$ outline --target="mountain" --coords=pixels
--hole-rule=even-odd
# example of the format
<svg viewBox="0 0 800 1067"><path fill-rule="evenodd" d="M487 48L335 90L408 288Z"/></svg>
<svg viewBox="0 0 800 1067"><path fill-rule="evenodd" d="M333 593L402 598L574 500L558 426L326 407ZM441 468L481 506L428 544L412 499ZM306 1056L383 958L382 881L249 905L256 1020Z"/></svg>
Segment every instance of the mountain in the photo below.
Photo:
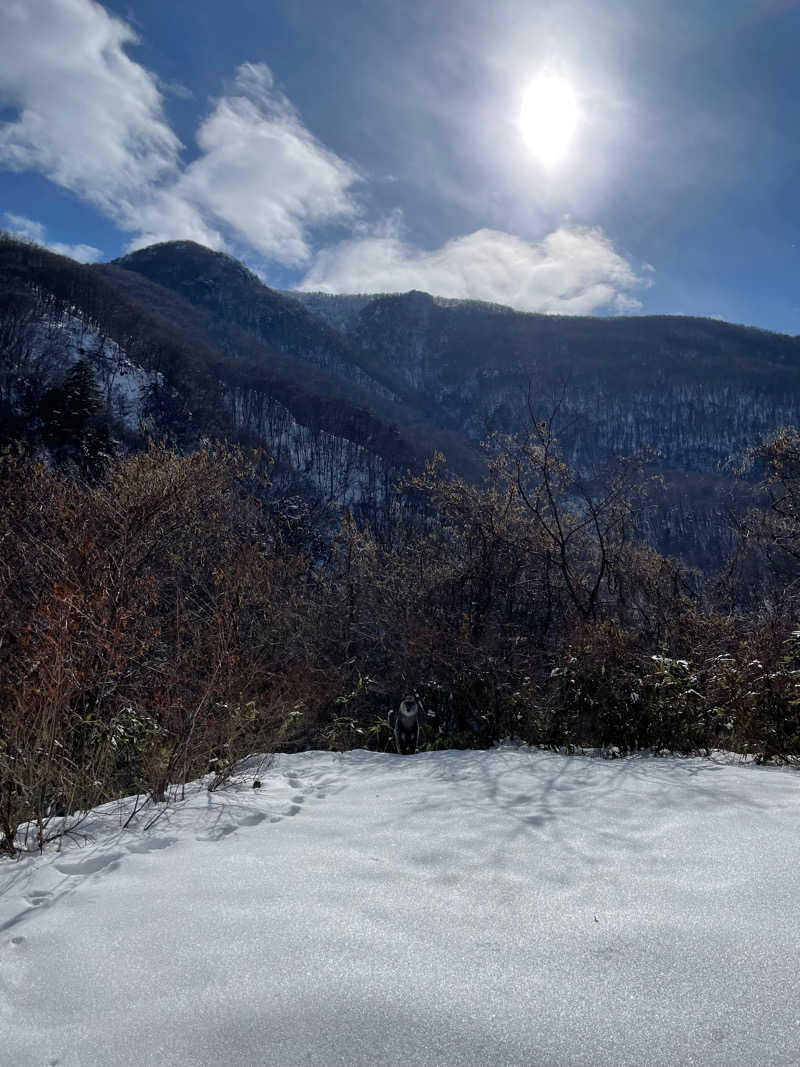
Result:
<svg viewBox="0 0 800 1067"><path fill-rule="evenodd" d="M663 488L652 491L648 535L662 552L681 555L705 569L713 569L732 546L729 518L748 506L748 488L733 476L745 449L779 427L800 422L800 339L710 319L675 316L599 318L530 314L493 304L436 298L421 292L353 297L301 292L293 297L323 320L335 325L356 348L373 353L402 372L408 384L436 399L439 425L461 433L474 442L489 432L524 433L532 418L553 418L562 450L573 465L588 474L614 456L634 454L648 447L657 453L653 467L663 478Z"/></svg>
<svg viewBox="0 0 800 1067"><path fill-rule="evenodd" d="M425 395L416 396L401 372L373 355L368 347L354 345L324 320L310 312L296 300L263 284L256 276L234 258L191 242L170 242L149 247L114 261L112 265L140 275L170 290L209 314L212 334L222 347L235 355L239 346L228 334L232 327L258 339L273 350L318 367L367 390L373 407L385 406L387 400L423 410L428 407Z"/></svg>
<svg viewBox="0 0 800 1067"><path fill-rule="evenodd" d="M530 418L529 395L537 413L548 414L559 400L561 422L574 422L563 434L576 461L590 462L612 454L626 454L647 446L663 451L665 467L710 474L737 457L742 447L777 426L800 418L800 339L713 320L673 316L601 318L552 316L517 312L509 308L476 302L437 299L424 293L413 293L352 298L297 293L295 299L329 321L337 321L352 344L395 366L409 384L437 398L440 420L476 438L488 428L514 432Z"/></svg>
<svg viewBox="0 0 800 1067"><path fill-rule="evenodd" d="M714 320L676 316L599 318L528 314L498 305L438 298L425 293L337 295L274 291L234 258L184 240L152 246L105 265L83 266L7 237L0 244L5 356L0 398L8 426L30 419L37 396L57 378L58 360L50 358L39 385L20 385L26 374L46 362L40 352L23 367L11 353L21 321L38 322L39 337L81 333L112 411L131 433L140 416L186 443L214 434L232 434L267 443L283 465L332 502L352 504L387 494L392 479L436 450L443 451L454 469L476 478L482 468L477 445L489 433L524 433L532 419L552 418L565 458L588 478L612 458L652 448L665 486L654 494L649 533L655 545L710 569L731 544L726 513L746 506L746 490L732 475L743 450L782 425L800 423L800 339ZM115 359L128 361L126 377L139 385L115 402L108 371ZM64 367L78 357L75 343L61 354Z"/></svg>
<svg viewBox="0 0 800 1067"><path fill-rule="evenodd" d="M308 319L307 349L298 337L279 348L263 338L267 330L244 329L137 272L112 264L88 267L23 242L2 238L0 242L0 425L3 440L24 436L38 444L48 436L42 417L42 398L61 382L77 360L89 363L106 403L106 415L123 447L132 446L142 419L149 428L190 448L207 437L226 436L270 447L279 472L299 478L301 486L341 506L386 498L390 484L407 468L420 466L426 453L446 441L422 442L417 434L403 436L395 422L373 409L393 407L386 398L372 405L373 390L325 368L324 342L329 342L334 357L345 342L292 303L276 296L277 309L289 312L279 322L288 333L297 320ZM311 351L309 360L294 355L292 351ZM251 276L241 267L240 275L248 285ZM128 392L123 399L118 384L124 381Z"/></svg>

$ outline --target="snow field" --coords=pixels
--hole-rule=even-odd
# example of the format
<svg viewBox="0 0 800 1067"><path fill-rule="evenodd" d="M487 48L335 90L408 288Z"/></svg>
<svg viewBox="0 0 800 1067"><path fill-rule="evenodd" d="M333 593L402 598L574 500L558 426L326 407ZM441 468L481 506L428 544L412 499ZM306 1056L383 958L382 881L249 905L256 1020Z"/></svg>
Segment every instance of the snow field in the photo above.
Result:
<svg viewBox="0 0 800 1067"><path fill-rule="evenodd" d="M213 794L196 782L184 802L145 810L125 829L126 801L97 809L62 850L0 863L0 1063L16 1067L189 1067L279 1065L609 1065L795 1065L800 1063L799 775L794 771L710 761L636 758L606 761L506 746L488 751L421 753L410 758L356 751L343 754L313 752L277 757L253 790L256 761L244 766L236 782Z"/></svg>

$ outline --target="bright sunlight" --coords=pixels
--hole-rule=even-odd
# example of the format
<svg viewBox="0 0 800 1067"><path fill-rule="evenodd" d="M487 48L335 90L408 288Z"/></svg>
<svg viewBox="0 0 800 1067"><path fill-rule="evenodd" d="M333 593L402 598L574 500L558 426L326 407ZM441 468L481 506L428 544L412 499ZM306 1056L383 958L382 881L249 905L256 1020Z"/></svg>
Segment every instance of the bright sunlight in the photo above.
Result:
<svg viewBox="0 0 800 1067"><path fill-rule="evenodd" d="M522 136L531 153L544 166L549 168L557 164L566 154L573 139L579 121L579 109L576 94L568 81L560 76L544 72L530 84L524 94L518 124Z"/></svg>

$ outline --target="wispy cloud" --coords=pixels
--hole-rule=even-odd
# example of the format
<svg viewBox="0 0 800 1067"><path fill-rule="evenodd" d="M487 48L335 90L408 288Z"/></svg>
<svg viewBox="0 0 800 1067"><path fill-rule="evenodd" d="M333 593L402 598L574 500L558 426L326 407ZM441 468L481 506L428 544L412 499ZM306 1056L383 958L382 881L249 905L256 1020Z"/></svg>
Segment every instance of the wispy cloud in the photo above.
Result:
<svg viewBox="0 0 800 1067"><path fill-rule="evenodd" d="M500 302L523 310L569 314L586 314L605 309L627 312L640 308L635 291L649 285L615 249L606 235L596 228L561 227L535 244L501 231L483 229L451 241L433 251L419 250L395 234L361 237L321 251L299 288L310 291L343 292L426 290L440 296Z"/></svg>
<svg viewBox="0 0 800 1067"><path fill-rule="evenodd" d="M60 254L82 262L96 262L102 258L102 251L94 246L80 243L73 245L47 239L45 226L41 223L21 215L5 212L4 216L7 232L34 242Z"/></svg>

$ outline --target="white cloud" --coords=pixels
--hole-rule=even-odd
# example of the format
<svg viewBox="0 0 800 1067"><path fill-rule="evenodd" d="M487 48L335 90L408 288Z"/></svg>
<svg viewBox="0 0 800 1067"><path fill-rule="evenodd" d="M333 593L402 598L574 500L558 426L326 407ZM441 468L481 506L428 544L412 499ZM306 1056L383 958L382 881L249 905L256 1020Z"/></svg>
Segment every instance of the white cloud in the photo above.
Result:
<svg viewBox="0 0 800 1067"><path fill-rule="evenodd" d="M203 154L186 169L175 189L175 194L232 229L236 237L270 258L289 266L299 266L309 261L311 254L307 228L319 223L356 216L356 206L348 190L359 178L352 167L322 145L307 131L288 99L274 88L272 75L267 65L245 63L238 69L234 93L218 100L198 131L197 140Z"/></svg>
<svg viewBox="0 0 800 1067"><path fill-rule="evenodd" d="M166 80L159 78L158 85L163 94L181 100L191 100L194 96L193 92L181 82L177 80Z"/></svg>
<svg viewBox="0 0 800 1067"><path fill-rule="evenodd" d="M13 170L34 170L95 205L121 229L136 234L129 247L175 238L192 239L216 248L226 247L226 239L245 244L285 266L301 266L310 260L309 228L335 219L354 218L357 208L348 190L359 178L353 168L313 138L289 101L277 88L267 65L246 63L239 67L231 93L216 100L197 132L198 158L184 167L180 158L182 146L164 117L162 91L185 94L183 87L164 84L125 53L138 39L132 29L93 0L7 0L0 4L0 106L16 110L13 121L0 124L0 165Z"/></svg>
<svg viewBox="0 0 800 1067"><path fill-rule="evenodd" d="M0 126L0 163L13 170L33 169L99 207L109 217L125 229L133 228L143 192L176 171L180 142L163 118L162 101L155 77L128 57L123 49L138 39L129 27L92 0L23 0L3 3L0 15L0 104L17 110L17 118Z"/></svg>
<svg viewBox="0 0 800 1067"><path fill-rule="evenodd" d="M287 98L275 89L271 72L266 65L246 63L239 67L232 92L216 101L198 131L197 140L201 153L172 184L157 190L139 209L140 234L128 245L131 249L174 238L189 238L214 248L226 248L226 238L254 249L271 260L293 268L308 263L312 254L308 228L335 219L354 218L358 210L348 190L359 178L354 169L318 142L307 130Z"/></svg>
<svg viewBox="0 0 800 1067"><path fill-rule="evenodd" d="M97 262L102 256L102 250L86 244L80 244L70 245L55 241L49 241L46 236L46 230L43 224L24 216L6 212L4 216L7 224L6 229L10 234L32 241L57 253L82 262Z"/></svg>
<svg viewBox="0 0 800 1067"><path fill-rule="evenodd" d="M320 252L299 288L308 291L345 292L425 290L439 296L504 303L522 310L569 314L589 314L606 308L629 313L641 306L631 292L648 284L615 249L602 230L563 226L536 244L504 232L485 229L454 239L434 251L417 250L394 233L348 240Z"/></svg>
<svg viewBox="0 0 800 1067"><path fill-rule="evenodd" d="M188 202L179 188L150 189L150 195L139 204L136 211L136 225L128 228L136 230L136 236L127 243L127 251L132 251L156 243L172 240L191 240L216 250L226 250L226 243L218 228L205 220L198 207Z"/></svg>

